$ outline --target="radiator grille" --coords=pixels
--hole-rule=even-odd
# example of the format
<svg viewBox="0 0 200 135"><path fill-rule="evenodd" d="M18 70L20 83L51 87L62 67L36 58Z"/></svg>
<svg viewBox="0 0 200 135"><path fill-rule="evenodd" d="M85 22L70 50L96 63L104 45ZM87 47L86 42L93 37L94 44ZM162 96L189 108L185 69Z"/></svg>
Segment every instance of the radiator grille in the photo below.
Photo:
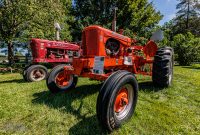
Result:
<svg viewBox="0 0 200 135"><path fill-rule="evenodd" d="M38 49L36 43L32 42L31 41L30 45L32 53L32 57L35 58L39 57L38 56L38 53L36 53L40 51Z"/></svg>
<svg viewBox="0 0 200 135"><path fill-rule="evenodd" d="M88 56L94 56L98 55L98 43L97 45L98 41L98 31L95 29L90 29L83 32L82 42L84 51L83 49L83 55Z"/></svg>

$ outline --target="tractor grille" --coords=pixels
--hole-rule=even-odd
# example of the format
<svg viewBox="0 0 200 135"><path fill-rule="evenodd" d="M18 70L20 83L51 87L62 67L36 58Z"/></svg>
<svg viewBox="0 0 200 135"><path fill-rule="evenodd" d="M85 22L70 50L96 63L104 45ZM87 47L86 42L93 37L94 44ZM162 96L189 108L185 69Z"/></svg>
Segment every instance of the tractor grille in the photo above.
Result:
<svg viewBox="0 0 200 135"><path fill-rule="evenodd" d="M30 45L32 53L32 57L35 58L39 57L38 56L38 49L36 45L36 43L32 42L31 41Z"/></svg>
<svg viewBox="0 0 200 135"><path fill-rule="evenodd" d="M90 30L86 30L84 31L82 37L83 35L82 39L83 49L83 55L86 56L97 56L98 54L98 30L94 29L88 29Z"/></svg>

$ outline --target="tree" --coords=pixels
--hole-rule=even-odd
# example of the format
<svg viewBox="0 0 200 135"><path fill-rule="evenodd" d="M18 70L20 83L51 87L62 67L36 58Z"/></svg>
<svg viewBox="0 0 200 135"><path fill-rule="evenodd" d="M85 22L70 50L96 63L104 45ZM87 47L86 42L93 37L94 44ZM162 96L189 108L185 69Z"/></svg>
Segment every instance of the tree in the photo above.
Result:
<svg viewBox="0 0 200 135"><path fill-rule="evenodd" d="M74 2L73 13L76 18L72 31L75 37L80 37L82 31L84 27L94 24L100 25L107 28L111 28L112 21L113 17L113 11L114 7L118 7L117 16L117 28L122 28L125 30L132 30L131 34L135 33L144 34L145 31L146 33L146 28L151 28L155 26L161 19L162 18L161 14L154 9L153 4L154 3L148 3L148 0L95 0L74 0Z"/></svg>
<svg viewBox="0 0 200 135"><path fill-rule="evenodd" d="M69 26L65 22L69 20L71 20L71 16L67 17L68 11L68 7L72 5L70 0L59 0L61 1L53 0L45 0L47 1L39 0L7 0L3 0L0 5L0 38L6 42L8 46L8 54L9 64L13 64L13 46L12 41L17 38L21 38L22 37L26 39L33 37L42 38L51 38L51 40L54 36L54 23L56 22L60 22L65 28L64 32L65 34L66 35L61 38L66 38L71 39L70 34L68 31Z"/></svg>
<svg viewBox="0 0 200 135"><path fill-rule="evenodd" d="M55 39L55 32L54 23L57 22L61 25L62 30L61 31L61 39L71 40L72 37L71 36L69 29L70 26L68 24L72 19L73 21L73 17L72 14L71 16L69 11L70 11L72 4L71 0L49 0L45 1L39 1L37 7L42 9L38 11L39 14L35 16L35 17L30 23L26 29L26 30L21 33L21 36L26 38L30 37L45 38L51 39Z"/></svg>
<svg viewBox="0 0 200 135"><path fill-rule="evenodd" d="M187 66L191 64L191 63L196 61L199 60L200 46L200 38L195 38L194 34L193 36L189 31L187 34L183 35L184 34L179 34L175 36L174 37L172 44L173 43L172 45L175 51L175 54L177 54L177 61L178 61L180 65L185 66Z"/></svg>
<svg viewBox="0 0 200 135"><path fill-rule="evenodd" d="M194 21L199 19L199 9L197 5L198 5L198 1L196 0L178 0L180 1L177 5L177 7L176 7L178 11L176 15L177 15L176 18L176 26L178 27L178 31L175 33L179 33L192 32L193 34L197 33L195 34L200 34L200 32L196 32L196 28L200 27L199 26L199 25L196 27L195 28L193 24L197 23Z"/></svg>

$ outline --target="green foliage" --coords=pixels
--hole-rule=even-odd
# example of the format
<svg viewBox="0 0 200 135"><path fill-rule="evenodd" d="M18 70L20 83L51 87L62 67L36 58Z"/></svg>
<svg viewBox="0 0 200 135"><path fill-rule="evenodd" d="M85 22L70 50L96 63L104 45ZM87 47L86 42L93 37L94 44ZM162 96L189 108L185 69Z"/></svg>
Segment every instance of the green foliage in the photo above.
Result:
<svg viewBox="0 0 200 135"><path fill-rule="evenodd" d="M196 38L190 33L185 34L187 35L180 34L176 35L173 40L173 45L175 52L178 56L177 61L178 61L180 65L191 65L193 61L194 62L198 60L199 60L200 48L200 38Z"/></svg>
<svg viewBox="0 0 200 135"><path fill-rule="evenodd" d="M186 34L184 33L190 32L194 35L196 36L200 36L200 18L199 14L200 12L200 8L198 7L199 3L198 1L192 0L178 0L180 1L177 5L177 9L178 11L175 18L174 18L168 22L165 23L162 27L162 28L165 32L165 36L167 40L172 41L174 36L178 34Z"/></svg>
<svg viewBox="0 0 200 135"><path fill-rule="evenodd" d="M62 34L61 39L64 39L71 40L71 36L69 30L68 31L69 26L67 22L73 19L73 18L70 14L69 16L69 11L71 7L71 0L63 0L59 1L55 0L44 0L46 1L38 0L3 0L3 1L0 7L0 40L2 40L6 42L8 46L8 55L9 63L12 64L14 59L13 54L13 48L12 41L17 39L18 40L28 41L31 38L43 38L54 39L54 32L55 34L54 23L56 22L60 23L62 28L64 28L61 32Z"/></svg>
<svg viewBox="0 0 200 135"><path fill-rule="evenodd" d="M62 30L61 31L61 39L64 40L64 39L71 40L71 35L69 31L69 26L67 22L68 22L73 19L73 16L69 15L69 12L71 4L71 0L63 0L62 2L54 0L55 1L49 0L48 1L44 1L42 2L36 3L37 9L38 14L35 15L33 19L25 30L21 33L21 37L25 37L25 39L30 38L38 38L55 39L55 32L54 23L57 22L61 25Z"/></svg>
<svg viewBox="0 0 200 135"><path fill-rule="evenodd" d="M177 15L181 20L181 18L188 19L191 17L196 15L197 13L196 9L195 11L195 7L194 5L198 2L194 0L178 0L179 2L176 7L176 9L178 9Z"/></svg>
<svg viewBox="0 0 200 135"><path fill-rule="evenodd" d="M198 61L200 60L199 54L200 54L199 48L200 44L200 38L196 38L200 36L200 18L199 14L200 8L197 6L199 5L198 1L194 0L179 0L179 2L177 5L177 9L178 11L175 18L168 22L164 24L165 25L161 28L164 30L165 39L161 42L161 46L171 46L174 48L175 52L175 58L179 63L181 65L189 65L193 62Z"/></svg>
<svg viewBox="0 0 200 135"><path fill-rule="evenodd" d="M159 12L157 12L154 8L152 3L148 3L148 0L133 0L135 1L129 0L107 0L101 1L103 0L74 0L75 5L73 9L73 12L76 18L74 25L72 25L72 30L73 36L78 37L80 37L82 31L84 27L94 24L100 25L107 28L111 28L113 17L113 11L114 7L118 7L117 14L117 29L119 29L123 28L124 30L128 30L129 36L133 35L134 33L138 33L139 35L143 35L146 31L147 28L152 28L160 21L162 17Z"/></svg>
<svg viewBox="0 0 200 135"><path fill-rule="evenodd" d="M0 48L2 48L6 47L6 46L5 42L1 41L0 42Z"/></svg>
<svg viewBox="0 0 200 135"><path fill-rule="evenodd" d="M0 31L2 40L7 41L11 41L15 38L25 38L26 40L33 37L38 38L48 38L53 39L54 37L55 30L54 29L54 23L56 22L60 23L63 30L60 32L64 34L60 37L63 39L68 39L70 40L71 38L69 30L68 31L69 25L66 23L74 18L70 15L69 16L69 11L71 7L71 0L61 0L63 1L51 0L42 1L38 0L14 0L16 1L8 0L3 0L4 3L2 7L0 7Z"/></svg>
<svg viewBox="0 0 200 135"><path fill-rule="evenodd" d="M175 27L176 27L174 31L177 33L175 34L190 32L196 35L200 35L200 28L199 13L200 9L197 6L199 2L196 0L178 0L180 1L177 5L177 7L176 7L178 11L175 20L174 18L175 23Z"/></svg>

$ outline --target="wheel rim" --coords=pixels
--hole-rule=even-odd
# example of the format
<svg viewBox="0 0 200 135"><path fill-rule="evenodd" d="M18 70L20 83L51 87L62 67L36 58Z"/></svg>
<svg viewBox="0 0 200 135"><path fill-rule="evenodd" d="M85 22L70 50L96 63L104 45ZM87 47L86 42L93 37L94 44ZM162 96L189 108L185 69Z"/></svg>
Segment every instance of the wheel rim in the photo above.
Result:
<svg viewBox="0 0 200 135"><path fill-rule="evenodd" d="M124 119L127 115L131 109L133 102L133 86L129 84L127 84L122 87L121 88L118 93L115 100L114 105L114 109L116 118L120 120Z"/></svg>
<svg viewBox="0 0 200 135"><path fill-rule="evenodd" d="M42 69L35 69L31 72L31 76L32 80L36 81L40 81L44 79L46 74L44 70Z"/></svg>
<svg viewBox="0 0 200 135"><path fill-rule="evenodd" d="M73 81L73 76L71 75L65 75L63 70L62 72L58 73L55 80L56 81L56 85L59 87L67 87L71 85Z"/></svg>

